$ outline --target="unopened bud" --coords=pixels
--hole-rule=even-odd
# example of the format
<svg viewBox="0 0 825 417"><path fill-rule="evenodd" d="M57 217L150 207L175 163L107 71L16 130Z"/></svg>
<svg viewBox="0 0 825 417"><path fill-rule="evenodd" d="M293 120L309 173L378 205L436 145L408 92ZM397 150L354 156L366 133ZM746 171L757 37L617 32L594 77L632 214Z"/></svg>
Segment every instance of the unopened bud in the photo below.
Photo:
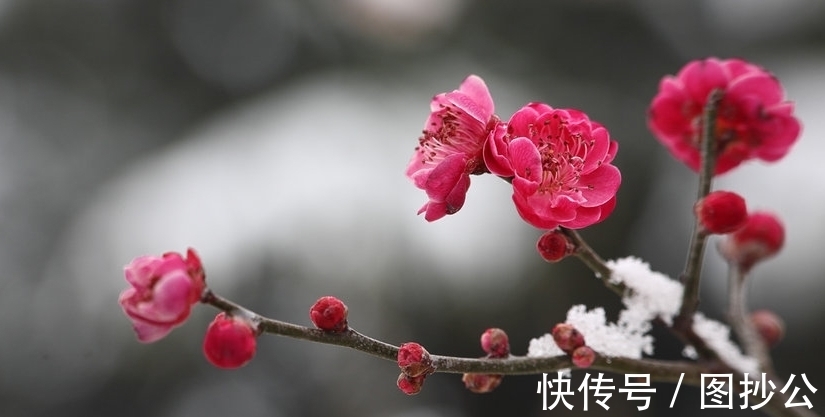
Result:
<svg viewBox="0 0 825 417"><path fill-rule="evenodd" d="M733 232L744 225L748 216L745 200L739 195L735 193L727 191L715 191L710 193L695 204L694 209L695 214L700 224L705 232L715 234L724 234Z"/></svg>
<svg viewBox="0 0 825 417"><path fill-rule="evenodd" d="M475 393L487 393L491 392L500 385L503 375L499 374L490 374L468 373L464 373L462 379L466 388Z"/></svg>
<svg viewBox="0 0 825 417"><path fill-rule="evenodd" d="M318 329L333 332L343 332L349 329L347 320L348 310L347 306L340 300L332 296L326 296L319 298L311 308L309 313L311 320Z"/></svg>
<svg viewBox="0 0 825 417"><path fill-rule="evenodd" d="M773 312L768 310L758 310L753 312L752 312L750 317L753 323L755 328L767 346L772 347L779 343L784 338L785 325L783 320Z"/></svg>
<svg viewBox="0 0 825 417"><path fill-rule="evenodd" d="M397 362L403 373L411 377L416 377L431 374L434 370L430 354L420 344L413 342L408 342L400 346L397 357Z"/></svg>
<svg viewBox="0 0 825 417"><path fill-rule="evenodd" d="M227 369L239 368L247 363L254 357L256 350L256 335L252 325L247 319L237 316L230 316L221 311L208 326L203 345L203 351L208 361L218 368Z"/></svg>
<svg viewBox="0 0 825 417"><path fill-rule="evenodd" d="M586 346L580 346L574 350L571 356L572 363L576 366L580 368L587 368L591 366L595 359L595 353L590 347Z"/></svg>
<svg viewBox="0 0 825 417"><path fill-rule="evenodd" d="M502 329L496 328L489 328L481 335L481 348L492 358L506 358L510 353L509 339L506 333Z"/></svg>
<svg viewBox="0 0 825 417"><path fill-rule="evenodd" d="M555 342L560 349L569 354L573 352L577 348L585 345L584 336L576 329L572 325L565 323L559 323L553 328L552 333Z"/></svg>
<svg viewBox="0 0 825 417"><path fill-rule="evenodd" d="M575 246L561 230L557 228L546 232L538 239L536 249L543 259L549 262L558 262L574 252Z"/></svg>
<svg viewBox="0 0 825 417"><path fill-rule="evenodd" d="M747 271L756 263L773 256L781 249L784 243L784 227L775 215L765 212L755 212L748 217L745 225L728 236L720 245L720 252L729 262L737 264L742 270Z"/></svg>
<svg viewBox="0 0 825 417"><path fill-rule="evenodd" d="M404 394L409 395L413 395L417 394L421 391L426 375L422 375L417 377L412 377L402 372L397 379L397 386Z"/></svg>

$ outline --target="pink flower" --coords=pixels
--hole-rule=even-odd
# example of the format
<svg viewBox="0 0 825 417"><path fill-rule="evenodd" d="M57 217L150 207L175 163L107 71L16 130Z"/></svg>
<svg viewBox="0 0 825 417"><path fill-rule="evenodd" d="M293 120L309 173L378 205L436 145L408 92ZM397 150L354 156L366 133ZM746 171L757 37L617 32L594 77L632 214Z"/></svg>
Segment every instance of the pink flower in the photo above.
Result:
<svg viewBox="0 0 825 417"><path fill-rule="evenodd" d="M125 267L125 277L131 286L120 294L119 302L124 312L132 322L139 341L149 343L159 340L187 319L190 313L191 305L198 301L205 286L204 272L199 258L193 250L189 248L185 259L178 253L166 253L162 257L148 256L138 257Z"/></svg>
<svg viewBox="0 0 825 417"><path fill-rule="evenodd" d="M418 213L425 213L426 221L435 221L449 214L454 214L463 206L470 183L470 174L479 174L487 172L482 155L482 149L492 127L499 120L494 114L494 104L486 85L480 77L471 74L456 91L435 95L431 103L431 113L426 122L424 130L406 171L407 177L411 179L417 187L425 191L429 199Z"/></svg>
<svg viewBox="0 0 825 417"><path fill-rule="evenodd" d="M702 111L709 95L715 89L722 89L723 95L718 108L714 135L716 158L715 174L726 172L747 160L755 158L770 162L781 160L796 140L801 130L799 122L793 115L793 103L784 100L784 91L778 80L764 69L739 59L719 60L715 58L709 58L703 61L693 61L680 70L676 76L667 76L661 81L658 94L653 99L649 112L649 126L654 134L670 151L674 156L697 172L700 166L700 141Z"/></svg>
<svg viewBox="0 0 825 417"><path fill-rule="evenodd" d="M616 153L618 144L610 139L607 130L600 124L590 121L586 114L576 110L566 109L555 109L543 103L530 103L516 112L506 125L498 125L485 146L484 157L488 168L492 173L505 177L511 177L514 190L513 199L520 215L526 221L537 228L550 229L561 226L573 229L582 228L604 220L612 211L615 206L615 196L621 182L621 175L618 168L610 164Z"/></svg>

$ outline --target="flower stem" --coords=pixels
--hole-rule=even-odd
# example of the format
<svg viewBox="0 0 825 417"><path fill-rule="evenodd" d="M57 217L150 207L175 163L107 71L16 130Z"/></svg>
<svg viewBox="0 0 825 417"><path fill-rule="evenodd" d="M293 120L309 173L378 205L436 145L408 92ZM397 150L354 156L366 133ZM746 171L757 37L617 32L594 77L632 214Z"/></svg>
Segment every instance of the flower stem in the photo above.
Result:
<svg viewBox="0 0 825 417"><path fill-rule="evenodd" d="M685 269L681 276L681 281L684 285L684 290L681 308L677 321L690 324L699 304L699 295L700 277L707 237L697 219L694 223L694 229L691 239ZM722 90L716 89L709 94L702 116L702 129L700 141L701 145L701 162L697 201L705 197L710 191L715 168L716 156L716 142L715 137L716 119L719 103L723 95Z"/></svg>
<svg viewBox="0 0 825 417"><path fill-rule="evenodd" d="M753 357L757 360L761 370L771 376L775 375L771 358L768 352L768 348L758 333L753 323L749 318L746 304L745 285L746 276L742 269L737 266L736 263L729 263L729 295L728 318L730 324L737 336L746 354Z"/></svg>
<svg viewBox="0 0 825 417"><path fill-rule="evenodd" d="M618 283L611 282L610 278L612 271L607 265L605 261L589 246L583 238L576 230L560 227L561 232L565 234L575 248L574 255L596 274L597 277L601 279L605 286L621 297L624 296L627 289L625 285Z"/></svg>

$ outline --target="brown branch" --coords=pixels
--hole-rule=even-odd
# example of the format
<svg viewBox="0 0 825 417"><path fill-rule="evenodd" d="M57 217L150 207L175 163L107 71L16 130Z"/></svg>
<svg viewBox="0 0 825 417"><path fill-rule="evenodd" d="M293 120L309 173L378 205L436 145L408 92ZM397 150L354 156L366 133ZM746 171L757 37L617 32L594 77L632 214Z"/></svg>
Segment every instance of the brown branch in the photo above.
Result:
<svg viewBox="0 0 825 417"><path fill-rule="evenodd" d="M207 288L202 295L201 302L212 306L231 314L241 314L251 319L259 331L314 342L346 347L396 363L399 347L364 335L352 329L338 333L311 328L264 317L216 294ZM430 355L435 372L448 373L480 373L510 375L548 373L573 368L572 362L568 356L542 357L511 356L507 358L468 358L437 355ZM684 375L683 383L700 386L702 373L719 373L719 367L707 362L669 361L644 358L636 359L617 357L606 357L597 353L594 362L588 369L627 374L630 373L649 374L651 381L664 382L677 382ZM785 396L776 396L764 407L770 414L779 417L807 417L815 414L796 408L784 408ZM741 380L742 376L736 373L737 380Z"/></svg>
<svg viewBox="0 0 825 417"><path fill-rule="evenodd" d="M684 285L684 294L678 320L690 324L699 304L699 297L700 277L707 237L697 219L694 223L694 229L691 239L685 269L681 276L681 281ZM699 183L697 197L698 202L710 192L716 164L716 141L715 135L716 119L719 103L723 95L722 90L714 89L708 96L702 116L702 128L700 140L701 150L701 165L699 175Z"/></svg>

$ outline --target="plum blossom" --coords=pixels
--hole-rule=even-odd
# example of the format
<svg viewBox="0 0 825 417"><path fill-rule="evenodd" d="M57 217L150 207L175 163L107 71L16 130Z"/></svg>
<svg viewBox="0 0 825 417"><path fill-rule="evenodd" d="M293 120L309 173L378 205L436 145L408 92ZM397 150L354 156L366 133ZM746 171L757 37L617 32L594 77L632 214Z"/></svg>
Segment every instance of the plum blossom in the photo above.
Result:
<svg viewBox="0 0 825 417"><path fill-rule="evenodd" d="M679 160L695 171L700 169L700 136L702 129L702 112L709 95L715 89L721 90L723 94L717 110L714 135L716 160L715 174L725 173L747 160L756 158L772 163L784 157L798 138L801 128L799 121L793 116L794 104L785 100L783 87L773 75L758 66L739 59L721 60L714 58L690 62L674 76L665 76L660 83L659 90L650 105L648 123L650 128L659 141Z"/></svg>
<svg viewBox="0 0 825 417"><path fill-rule="evenodd" d="M470 174L480 174L487 172L482 155L483 145L498 119L494 114L494 103L485 83L479 76L469 75L457 90L436 95L431 102L431 112L426 122L424 130L406 171L407 177L411 179L417 187L425 191L429 200L417 213L425 213L426 221L435 221L449 214L454 214L463 206L470 183Z"/></svg>
<svg viewBox="0 0 825 417"><path fill-rule="evenodd" d="M570 109L555 109L545 103L530 103L516 112L505 125L497 125L484 149L484 156L488 169L494 174L512 179L514 192L513 198L518 212L525 221L538 228L549 229L561 226L573 229L579 229L602 221L613 211L616 201L615 197L621 182L621 175L618 169L610 163L616 155L618 144L610 138L607 130L600 124L592 121L582 112Z"/></svg>
<svg viewBox="0 0 825 417"><path fill-rule="evenodd" d="M198 301L205 286L205 276L200 260L194 250L188 249L185 260L179 253L169 252L160 257L152 256L142 256L135 259L124 268L125 278L131 286L120 294L119 302L124 312L131 321L139 341L146 343L154 342L164 337L175 327L181 324L188 318L192 305Z"/></svg>

